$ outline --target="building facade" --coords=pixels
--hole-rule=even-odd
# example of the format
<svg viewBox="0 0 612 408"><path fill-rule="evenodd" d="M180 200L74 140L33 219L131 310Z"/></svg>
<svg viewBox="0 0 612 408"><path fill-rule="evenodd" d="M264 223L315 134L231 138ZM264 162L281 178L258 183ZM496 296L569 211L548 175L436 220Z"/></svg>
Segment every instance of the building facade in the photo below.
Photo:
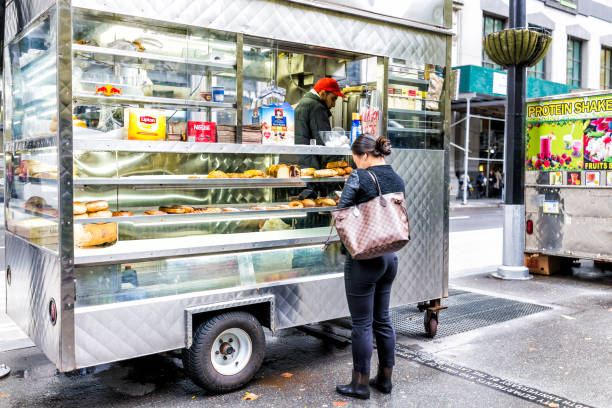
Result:
<svg viewBox="0 0 612 408"><path fill-rule="evenodd" d="M534 67L527 69L530 80L528 84L528 94L542 96L553 93L583 90L612 89L612 0L527 0L527 21L530 28L545 30L552 35L553 41L546 57ZM494 73L494 78L499 79L503 76L503 68L498 66L483 52L482 40L487 34L507 28L509 11L508 0L453 0L453 27L455 34L453 41L453 67L465 68L471 66L483 67L482 74L485 78L491 77L490 70ZM503 172L503 157L504 121L484 119L482 117L503 119L505 114L505 91L493 91L500 84L490 84L490 93L478 94L471 106L471 112L477 116L470 121L469 142L469 159L468 171L474 191L471 197L477 197L478 187L476 183L479 173L492 169ZM450 137L454 147L451 151L451 172L452 188L456 194L459 186L457 177L464 172L464 151L460 148L465 145L465 120L453 127ZM454 122L459 122L466 114L466 98L459 98L453 104ZM489 193L497 193L490 187Z"/></svg>

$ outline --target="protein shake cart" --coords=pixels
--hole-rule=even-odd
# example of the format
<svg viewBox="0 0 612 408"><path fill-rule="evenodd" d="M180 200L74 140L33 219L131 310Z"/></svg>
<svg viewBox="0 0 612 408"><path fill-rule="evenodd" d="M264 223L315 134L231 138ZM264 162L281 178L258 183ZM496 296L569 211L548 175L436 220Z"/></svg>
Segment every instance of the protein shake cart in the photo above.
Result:
<svg viewBox="0 0 612 408"><path fill-rule="evenodd" d="M612 256L610 245L612 238L612 208L609 204L612 197L612 93L605 91L570 94L527 100L527 129L525 206L527 231L525 251L529 254L541 254L552 257L580 258L611 262Z"/></svg>
<svg viewBox="0 0 612 408"><path fill-rule="evenodd" d="M337 243L324 253L320 250L328 235L332 208L280 208L308 185L327 198L343 186L344 178L206 178L213 170L235 173L268 168L271 164L296 163L301 155L350 156L348 147L245 144L252 139L250 108L274 79L286 85L288 102L295 103L318 76L331 75L350 85L362 84L381 109L380 130L389 134L397 148L389 161L405 180L413 241L399 253L400 267L392 295L392 306L426 302L425 328L434 336L441 300L448 292L448 144L442 137L450 107L447 91L438 99L429 91L433 72L439 84L450 61L450 1L406 2L406 11L418 5L420 23L361 10L357 1L316 3L254 0L161 2L64 0L8 3L6 10L4 65L5 108L7 312L62 372L182 348L187 371L197 383L208 389L229 390L247 382L262 364L264 345L262 326L274 330L347 316L343 277L343 259ZM127 108L160 109L164 115L151 114L144 119L149 125L163 119L169 124L192 120L216 122L218 143L125 140ZM111 211L125 210L128 216L95 219L97 225L118 225L118 239L104 246L77 248L74 230L92 224L92 219L73 216L73 201L107 200ZM143 215L147 211L176 204L242 210L210 213ZM210 100L210 93L221 87L225 98ZM393 109L387 109L390 87L396 98ZM341 119L344 108L340 103L333 121Z"/></svg>

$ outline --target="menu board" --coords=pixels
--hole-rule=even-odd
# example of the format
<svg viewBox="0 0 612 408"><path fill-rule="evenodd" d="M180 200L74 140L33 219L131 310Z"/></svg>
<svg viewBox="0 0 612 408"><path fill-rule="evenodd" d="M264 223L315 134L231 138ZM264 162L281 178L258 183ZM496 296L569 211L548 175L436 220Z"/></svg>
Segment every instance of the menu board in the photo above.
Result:
<svg viewBox="0 0 612 408"><path fill-rule="evenodd" d="M525 141L526 145L526 155L525 160L526 170L539 171L581 170L612 170L612 94L604 95L527 103L527 121Z"/></svg>

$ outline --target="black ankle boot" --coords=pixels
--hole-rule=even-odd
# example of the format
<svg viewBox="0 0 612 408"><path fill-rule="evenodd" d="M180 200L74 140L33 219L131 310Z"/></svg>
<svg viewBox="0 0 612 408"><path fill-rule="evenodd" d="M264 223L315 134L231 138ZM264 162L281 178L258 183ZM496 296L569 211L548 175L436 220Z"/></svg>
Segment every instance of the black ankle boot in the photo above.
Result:
<svg viewBox="0 0 612 408"><path fill-rule="evenodd" d="M392 384L391 379L393 367L381 367L379 366L377 375L374 379L370 380L369 385L375 388L382 393L387 394L391 393L392 388Z"/></svg>
<svg viewBox="0 0 612 408"><path fill-rule="evenodd" d="M352 379L351 383L344 385L337 385L336 389L338 393L347 396L363 399L370 399L370 391L368 386L369 374L360 373L353 369L352 375Z"/></svg>

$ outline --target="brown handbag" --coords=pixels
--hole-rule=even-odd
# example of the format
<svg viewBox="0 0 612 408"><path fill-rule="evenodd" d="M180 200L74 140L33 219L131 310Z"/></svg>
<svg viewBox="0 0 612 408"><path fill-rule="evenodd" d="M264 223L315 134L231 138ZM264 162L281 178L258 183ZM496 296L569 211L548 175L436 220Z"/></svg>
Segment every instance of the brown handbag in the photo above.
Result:
<svg viewBox="0 0 612 408"><path fill-rule="evenodd" d="M337 232L343 244L353 259L361 260L375 258L398 250L404 247L410 239L409 223L404 193L391 193L383 195L377 178L369 169L368 172L374 181L379 195L371 200L361 204L333 211L332 215Z"/></svg>

